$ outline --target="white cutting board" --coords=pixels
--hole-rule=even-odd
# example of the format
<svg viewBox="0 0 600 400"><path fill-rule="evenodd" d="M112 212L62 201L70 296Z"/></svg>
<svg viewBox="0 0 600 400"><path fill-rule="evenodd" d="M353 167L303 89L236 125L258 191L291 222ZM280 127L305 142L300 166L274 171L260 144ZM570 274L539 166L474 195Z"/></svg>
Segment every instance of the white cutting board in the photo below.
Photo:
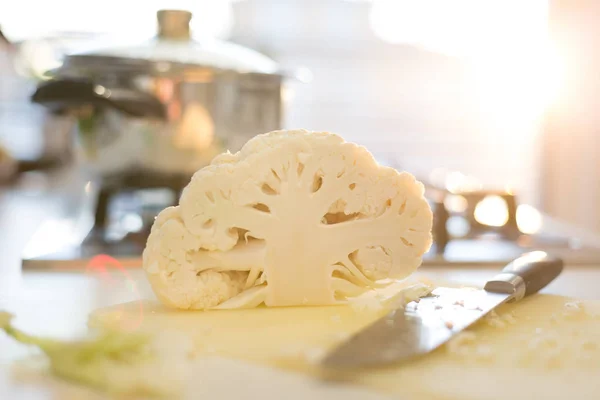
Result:
<svg viewBox="0 0 600 400"><path fill-rule="evenodd" d="M451 351L449 346L445 346L419 361L386 369L362 371L355 374L328 375L328 383L332 380L352 386L358 385L395 398L422 400L429 399L461 400L512 399L600 399L600 302L587 301L574 308L565 307L571 300L563 297L539 294L516 304L505 305L499 311L506 319L494 324L483 321L470 330L476 335L475 341ZM169 310L154 302L135 302L98 310L90 317L92 325L133 328L155 333L169 331L183 333L192 339L199 359L195 364L199 367L211 365L201 357L223 356L244 361L239 364L231 360L231 380L223 378L223 384L231 392L239 391L253 371L258 374L279 374L273 371L292 371L301 376L285 375L296 382L295 387L314 392L314 396L292 386L279 385L280 381L274 375L272 391L263 387L255 388L265 398L319 398L319 390L342 390L337 396L331 391L324 398L349 399L353 393L360 398L369 398L366 394L323 384L325 378L318 368L311 365L311 360L349 334L379 316L382 311L360 310L345 306L330 307L268 308L232 311L192 312ZM195 386L215 384L214 379L202 384L203 374L199 369ZM246 362L274 369L252 369ZM189 398L196 398L197 392L192 392ZM235 398L234 394L230 397L224 393L222 398ZM258 377L249 381L262 382ZM239 373L250 374L240 378Z"/></svg>

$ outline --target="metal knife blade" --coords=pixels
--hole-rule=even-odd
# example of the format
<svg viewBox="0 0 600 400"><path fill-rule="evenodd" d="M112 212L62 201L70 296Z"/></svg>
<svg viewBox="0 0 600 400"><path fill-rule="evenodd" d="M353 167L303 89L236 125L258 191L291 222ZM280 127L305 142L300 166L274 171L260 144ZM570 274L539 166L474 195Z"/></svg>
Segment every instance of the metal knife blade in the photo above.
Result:
<svg viewBox="0 0 600 400"><path fill-rule="evenodd" d="M475 322L496 307L510 299L512 295L492 293L481 290L457 289L439 287L428 296L407 304L405 309L399 309L392 311L355 335L335 349L321 363L328 367L354 367L380 365L412 358L430 352L445 343L453 336Z"/></svg>
<svg viewBox="0 0 600 400"><path fill-rule="evenodd" d="M460 289L443 287L437 288L428 296L409 303L404 307L392 311L357 333L325 355L320 364L325 367L346 368L377 366L404 361L430 352L445 343L454 336L477 321L498 306L509 301L520 301L523 297L536 293L552 281L562 272L563 264L561 259L555 258L542 251L534 251L523 255L510 263L497 275L487 282L483 290L464 288Z"/></svg>

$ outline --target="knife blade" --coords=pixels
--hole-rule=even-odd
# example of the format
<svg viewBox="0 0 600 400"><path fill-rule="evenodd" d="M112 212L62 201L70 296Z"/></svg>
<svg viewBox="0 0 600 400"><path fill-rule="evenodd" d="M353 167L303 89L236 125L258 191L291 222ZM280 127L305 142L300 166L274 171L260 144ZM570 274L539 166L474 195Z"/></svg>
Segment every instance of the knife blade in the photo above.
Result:
<svg viewBox="0 0 600 400"><path fill-rule="evenodd" d="M485 283L484 289L438 287L427 296L411 302L400 308L393 310L365 328L359 331L325 355L319 364L328 368L349 368L381 366L406 361L429 353L442 345L503 303L518 301L541 290L557 277L563 270L563 261L542 251L533 251L522 255L510 263L497 275Z"/></svg>

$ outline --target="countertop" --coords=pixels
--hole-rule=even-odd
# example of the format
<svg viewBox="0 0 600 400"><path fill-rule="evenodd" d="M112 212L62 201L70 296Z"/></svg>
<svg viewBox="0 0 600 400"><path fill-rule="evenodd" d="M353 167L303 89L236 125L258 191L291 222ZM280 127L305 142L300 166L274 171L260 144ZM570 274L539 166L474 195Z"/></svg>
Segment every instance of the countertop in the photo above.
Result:
<svg viewBox="0 0 600 400"><path fill-rule="evenodd" d="M18 317L16 321L19 327L33 333L63 338L71 338L84 334L89 313L97 308L140 299L154 299L153 295L140 269L112 270L104 278L94 270L83 272L25 272L20 275L18 282L8 290L3 290L0 300L0 308L15 313ZM222 377L239 367L240 373L234 382L242 388L249 384L248 376L252 376L251 388L242 390L245 398L261 397L265 387L277 386L281 393L295 393L291 398L335 399L370 398L371 394L352 387L319 385L308 377L248 364L230 364L226 361L205 364L216 377ZM80 398L75 387L47 378L41 381L16 378L13 361L32 355L32 350L18 344L4 335L0 335L0 398L19 400L48 400L58 398ZM562 276L548 286L543 292L589 299L600 299L600 294L597 284L600 280L600 268L572 268L567 266ZM496 271L492 268L455 268L449 271L447 267L439 268L422 269L418 274L434 279L452 280L467 284L479 284ZM230 387L226 392L218 391L223 399L238 398L234 389ZM386 398L373 394L373 399ZM274 391L272 399L279 398ZM204 387L209 395L211 389Z"/></svg>

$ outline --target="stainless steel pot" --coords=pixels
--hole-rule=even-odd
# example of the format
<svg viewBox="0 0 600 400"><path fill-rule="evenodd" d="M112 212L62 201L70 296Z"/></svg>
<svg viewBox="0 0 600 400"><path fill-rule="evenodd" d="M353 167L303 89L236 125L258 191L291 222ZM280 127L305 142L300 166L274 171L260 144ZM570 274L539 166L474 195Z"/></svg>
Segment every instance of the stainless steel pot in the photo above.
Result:
<svg viewBox="0 0 600 400"><path fill-rule="evenodd" d="M134 170L153 171L170 174L190 174L207 164L215 155L226 150L236 151L249 139L257 134L282 128L284 102L281 94L287 79L298 77L283 72L274 61L255 51L231 43L212 40L197 41L192 39L189 27L192 14L181 10L160 10L158 14L158 35L149 41L132 45L102 46L92 51L69 54L60 68L52 72L52 79L39 85L31 100L47 107L57 114L68 114L74 117L73 130L84 160L103 176Z"/></svg>

